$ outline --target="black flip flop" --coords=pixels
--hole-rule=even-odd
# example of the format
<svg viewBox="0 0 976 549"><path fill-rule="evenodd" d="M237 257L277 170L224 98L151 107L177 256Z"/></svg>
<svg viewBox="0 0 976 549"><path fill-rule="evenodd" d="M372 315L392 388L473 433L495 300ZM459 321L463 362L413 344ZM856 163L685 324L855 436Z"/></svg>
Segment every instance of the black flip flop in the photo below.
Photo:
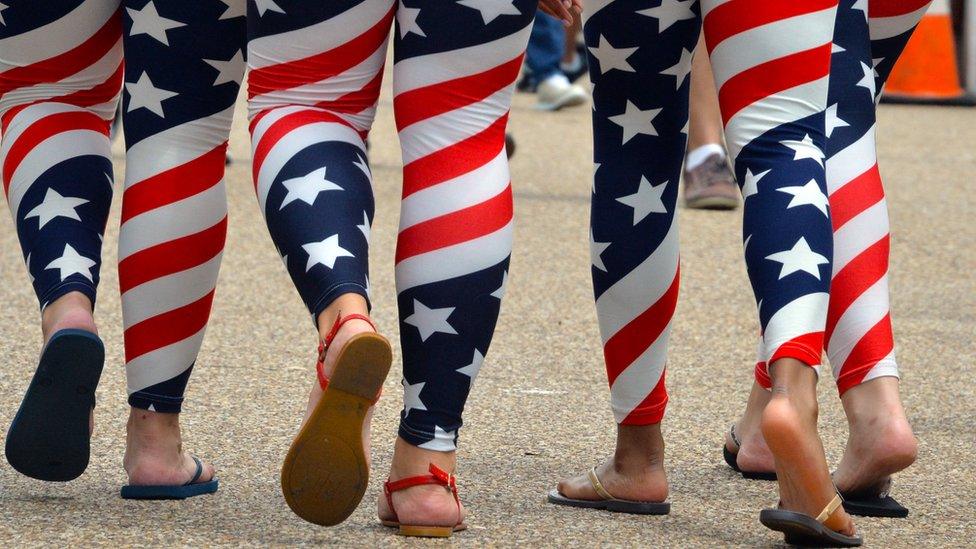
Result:
<svg viewBox="0 0 976 549"><path fill-rule="evenodd" d="M670 513L671 502L645 502L619 499L614 497L606 491L596 474L595 467L587 473L594 490L604 499L598 500L583 500L569 498L559 493L558 489L554 489L549 492L547 499L549 503L571 507L602 510L621 513L644 515L666 515Z"/></svg>
<svg viewBox="0 0 976 549"><path fill-rule="evenodd" d="M838 493L816 518L802 513L780 509L763 509L760 514L760 522L767 527L775 531L784 532L786 544L816 547L857 547L863 545L863 538L855 532L853 536L846 535L826 527L824 523L827 519L844 501Z"/></svg>
<svg viewBox="0 0 976 549"><path fill-rule="evenodd" d="M5 451L6 459L14 469L27 476L44 481L70 481L81 475L87 467L90 457L89 416L95 404L95 391L104 365L104 347L101 340L91 332L75 329L57 331L50 339L42 351L38 366L18 411L7 433Z"/></svg>
<svg viewBox="0 0 976 549"><path fill-rule="evenodd" d="M196 496L215 493L220 485L218 479L214 478L206 482L197 483L203 472L203 464L196 456L192 457L196 465L195 473L189 481L182 485L128 485L121 488L120 496L124 499L141 500L181 500Z"/></svg>
<svg viewBox="0 0 976 549"><path fill-rule="evenodd" d="M861 492L841 492L845 509L849 513L856 516L890 518L906 518L909 514L909 510L889 495L891 487L890 478L885 488L876 494Z"/></svg>
<svg viewBox="0 0 976 549"><path fill-rule="evenodd" d="M723 443L723 456L725 461L730 467L744 478L751 480L773 481L777 480L777 476L775 472L760 472L744 471L737 465L737 453L733 453L728 449L727 445ZM741 449L741 445L735 433L735 425L733 424L730 429L730 435L734 444Z"/></svg>

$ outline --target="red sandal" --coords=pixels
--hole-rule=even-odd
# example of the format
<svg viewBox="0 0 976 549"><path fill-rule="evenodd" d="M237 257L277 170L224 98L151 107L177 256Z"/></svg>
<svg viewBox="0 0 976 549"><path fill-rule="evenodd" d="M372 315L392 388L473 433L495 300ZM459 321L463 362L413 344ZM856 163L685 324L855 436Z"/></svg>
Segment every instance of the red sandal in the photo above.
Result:
<svg viewBox="0 0 976 549"><path fill-rule="evenodd" d="M413 537L434 537L445 538L450 537L455 532L464 530L468 527L461 519L461 505L457 489L455 476L444 471L435 465L430 463L429 468L430 474L410 477L394 481L388 481L384 483L384 491L390 510L393 514L393 520L381 520L382 525L393 528L398 528L398 535ZM450 490L455 500L458 511L458 520L454 526L417 525L404 525L399 522L393 502L392 493L421 485L439 485Z"/></svg>
<svg viewBox="0 0 976 549"><path fill-rule="evenodd" d="M326 378L324 371L324 357L340 328L350 320L363 320L376 328L367 316L356 314L341 317L341 312L330 332L320 344L316 367L317 377L324 394L293 441L282 466L281 477L282 492L289 507L300 517L315 524L330 526L341 523L356 509L364 494L368 483L369 467L362 440L363 427L368 411L376 402L392 363L392 349L387 339L376 333L361 333L351 337L339 352L332 378Z"/></svg>

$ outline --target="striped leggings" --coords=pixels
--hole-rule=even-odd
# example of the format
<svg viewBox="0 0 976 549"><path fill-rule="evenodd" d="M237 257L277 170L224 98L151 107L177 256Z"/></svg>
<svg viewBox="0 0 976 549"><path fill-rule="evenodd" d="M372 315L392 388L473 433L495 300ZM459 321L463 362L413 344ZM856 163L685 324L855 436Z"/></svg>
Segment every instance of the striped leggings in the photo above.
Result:
<svg viewBox="0 0 976 549"><path fill-rule="evenodd" d="M226 204L223 179L226 146L235 100L243 73L244 0L58 0L45 2L7 2L0 13L0 158L4 190L17 230L28 272L42 308L70 292L81 292L94 303L99 279L102 241L114 188L109 131L121 88L127 157L118 255L129 399L133 407L168 413L180 412L185 387L201 345L212 302L226 231Z"/></svg>

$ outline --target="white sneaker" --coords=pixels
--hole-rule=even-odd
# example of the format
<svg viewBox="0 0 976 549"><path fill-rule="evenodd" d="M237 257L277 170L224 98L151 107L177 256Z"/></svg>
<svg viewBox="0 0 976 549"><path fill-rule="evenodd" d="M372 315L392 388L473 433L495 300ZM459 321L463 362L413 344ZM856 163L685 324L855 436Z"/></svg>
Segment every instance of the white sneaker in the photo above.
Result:
<svg viewBox="0 0 976 549"><path fill-rule="evenodd" d="M569 106L579 105L585 103L589 97L587 93L581 86L570 83L566 76L561 73L557 73L538 84L537 93L538 100L536 109L554 111Z"/></svg>

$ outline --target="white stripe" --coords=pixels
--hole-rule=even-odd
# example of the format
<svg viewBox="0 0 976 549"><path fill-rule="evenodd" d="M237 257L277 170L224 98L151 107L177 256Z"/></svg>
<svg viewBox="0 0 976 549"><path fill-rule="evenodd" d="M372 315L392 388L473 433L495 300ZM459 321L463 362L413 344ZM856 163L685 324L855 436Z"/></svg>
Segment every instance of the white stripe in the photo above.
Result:
<svg viewBox="0 0 976 549"><path fill-rule="evenodd" d="M223 179L217 184L202 192L187 198L138 215L124 223L120 229L118 259L122 260L135 253L157 245L200 232L221 222L227 215L226 199Z"/></svg>
<svg viewBox="0 0 976 549"><path fill-rule="evenodd" d="M219 272L222 254L219 254L212 259L190 269L148 281L127 291L121 296L123 313L124 329L128 329L133 326L148 319L196 302L214 290Z"/></svg>
<svg viewBox="0 0 976 549"><path fill-rule="evenodd" d="M887 17L874 17L869 20L870 36L871 41L880 40L896 37L914 28L925 14L929 6L925 6L913 12L897 16Z"/></svg>
<svg viewBox="0 0 976 549"><path fill-rule="evenodd" d="M735 159L744 147L767 131L785 124L792 123L825 110L828 86L828 76L766 97L742 109L731 118L726 126L727 145L731 158Z"/></svg>
<svg viewBox="0 0 976 549"><path fill-rule="evenodd" d="M602 339L604 344L621 329L658 302L671 286L678 269L679 252L678 239L678 225L676 217L672 217L672 223L664 239L651 255L609 288L597 298L596 303Z"/></svg>
<svg viewBox="0 0 976 549"><path fill-rule="evenodd" d="M506 114L511 101L513 86L506 86L483 100L442 114L421 120L400 130L399 135L403 159L403 163L407 164L447 148L484 131Z"/></svg>
<svg viewBox="0 0 976 549"><path fill-rule="evenodd" d="M863 379L861 383L882 377L891 377L900 378L900 374L895 354L895 350L893 348L890 353L873 367Z"/></svg>
<svg viewBox="0 0 976 549"><path fill-rule="evenodd" d="M5 159L10 149L18 139L31 125L44 118L53 115L68 112L84 112L79 107L62 103L42 103L26 107L19 112L11 119L6 131L0 140L0 159Z"/></svg>
<svg viewBox="0 0 976 549"><path fill-rule="evenodd" d="M865 210L834 231L834 250L832 266L834 276L849 263L868 248L889 234L889 224L886 201L882 200Z"/></svg>
<svg viewBox="0 0 976 549"><path fill-rule="evenodd" d="M126 364L126 373L128 392L130 394L178 376L189 368L195 361L205 335L206 326L194 335L175 343L145 354L138 357Z"/></svg>
<svg viewBox="0 0 976 549"><path fill-rule="evenodd" d="M819 11L776 21L752 28L729 37L718 44L713 50L710 56L717 87L721 87L733 76L764 63L829 44L831 37L823 30L833 27L836 11L835 7Z"/></svg>
<svg viewBox="0 0 976 549"><path fill-rule="evenodd" d="M827 351L835 379L839 376L841 368L846 362L851 352L864 335L889 313L888 300L888 278L886 274L855 299L839 318L827 346Z"/></svg>
<svg viewBox="0 0 976 549"><path fill-rule="evenodd" d="M584 25L587 23L588 19L600 11L614 2L616 0L587 0L584 5L582 16Z"/></svg>
<svg viewBox="0 0 976 549"><path fill-rule="evenodd" d="M617 423L621 423L636 407L644 401L657 385L665 369L667 354L667 349L671 328L670 321L658 338L629 367L619 374L611 388L611 407Z"/></svg>
<svg viewBox="0 0 976 549"><path fill-rule="evenodd" d="M875 126L872 126L862 137L844 149L835 154L826 161L826 178L828 194L832 195L845 185L874 167L877 163L875 137Z"/></svg>
<svg viewBox="0 0 976 549"><path fill-rule="evenodd" d="M298 112L306 110L312 110L305 106L291 106L289 107L277 107L269 111L254 127L251 137L252 150L254 149L263 137L264 133L275 123L286 116ZM259 113L260 111L249 113L249 120Z"/></svg>
<svg viewBox="0 0 976 549"><path fill-rule="evenodd" d="M248 43L248 66L252 70L303 59L332 50L355 39L377 24L390 10L394 2L390 0L371 0L362 2L347 10L322 22L295 30L262 37L251 38Z"/></svg>
<svg viewBox="0 0 976 549"><path fill-rule="evenodd" d="M119 0L86 0L76 8L55 21L41 27L0 40L0 52L4 52L5 57L12 53L15 58L12 62L22 66L36 63L62 54L75 48L93 36L115 13L119 5ZM0 72L9 68L8 61L0 62ZM20 8L28 8L27 3Z"/></svg>
<svg viewBox="0 0 976 549"><path fill-rule="evenodd" d="M497 67L519 56L524 52L529 34L532 26L531 22L514 34L505 36L493 41L463 48L404 59L395 63L393 81L394 95L398 95L412 90L484 72Z"/></svg>
<svg viewBox="0 0 976 549"><path fill-rule="evenodd" d="M506 152L502 150L494 159L472 171L455 178L417 192L403 199L401 203L400 231L426 221L482 203L498 195L509 187L510 179Z"/></svg>
<svg viewBox="0 0 976 549"><path fill-rule="evenodd" d="M792 301L777 311L767 323L763 336L763 348L760 361L768 364L770 359L780 346L793 339L806 334L824 331L829 294L822 292L804 295Z"/></svg>
<svg viewBox="0 0 976 549"><path fill-rule="evenodd" d="M395 270L397 292L401 293L414 287L468 275L497 265L510 256L512 248L513 222L509 222L506 226L490 234L458 244L405 259L396 265Z"/></svg>

